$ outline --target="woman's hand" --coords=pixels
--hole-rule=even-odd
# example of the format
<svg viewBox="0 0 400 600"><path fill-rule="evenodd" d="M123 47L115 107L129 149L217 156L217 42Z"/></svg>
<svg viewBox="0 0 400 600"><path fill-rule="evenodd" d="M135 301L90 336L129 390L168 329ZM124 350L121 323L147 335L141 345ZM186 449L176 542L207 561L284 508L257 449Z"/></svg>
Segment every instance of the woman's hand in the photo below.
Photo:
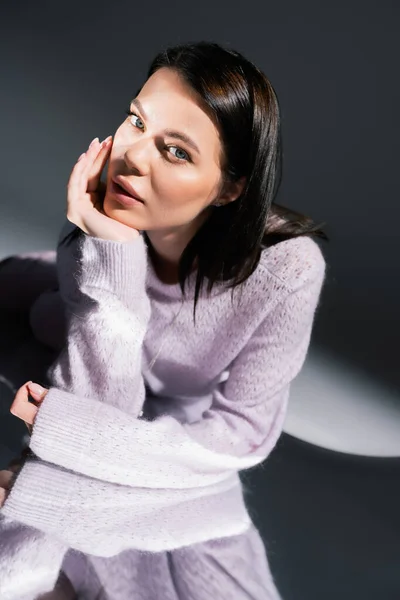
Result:
<svg viewBox="0 0 400 600"><path fill-rule="evenodd" d="M41 403L49 391L47 389L31 381L29 381L19 388L14 399L10 409L11 414L23 420L27 426L30 434L32 433L32 428ZM36 403L29 402L29 396L31 396Z"/></svg>
<svg viewBox="0 0 400 600"><path fill-rule="evenodd" d="M67 188L67 219L89 235L103 239L115 241L131 241L140 235L139 231L110 218L104 213L103 206L105 191L105 184L100 181L100 177L111 152L112 142L112 137L108 136L100 145L99 138L94 138L87 151L80 156L71 173Z"/></svg>

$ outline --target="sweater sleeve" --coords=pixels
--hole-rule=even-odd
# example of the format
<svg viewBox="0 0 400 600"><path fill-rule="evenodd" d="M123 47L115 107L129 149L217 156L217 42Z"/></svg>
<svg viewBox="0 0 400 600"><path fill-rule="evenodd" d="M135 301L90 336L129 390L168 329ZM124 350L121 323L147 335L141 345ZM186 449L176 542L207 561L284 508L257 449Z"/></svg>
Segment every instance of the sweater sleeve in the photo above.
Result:
<svg viewBox="0 0 400 600"><path fill-rule="evenodd" d="M39 594L49 592L54 589L62 564L64 556L68 549L67 545L58 538L50 537L43 532L27 526L18 520L11 519L0 513L0 600L35 600Z"/></svg>
<svg viewBox="0 0 400 600"><path fill-rule="evenodd" d="M198 500L201 514L207 514L207 496L228 490L227 473L262 462L274 446L282 430L290 383L300 370L308 349L314 316L323 280L322 269L295 290L287 290L272 312L265 318L231 366L229 378L214 391L212 405L199 422L184 425L166 414L153 421L141 420L125 414L116 407L52 388L43 404L52 416L47 425L55 430L46 451L62 465L35 459L25 463L2 510L7 517L16 518L82 551L94 554L108 552L110 556L130 546L142 549L163 550L177 547L178 541L203 534L197 531L192 505ZM225 500L229 506L229 490Z"/></svg>
<svg viewBox="0 0 400 600"><path fill-rule="evenodd" d="M20 308L31 311L31 326L38 339L61 350L60 358L54 364L55 378L59 367L58 381L66 388L79 389L83 379L83 390L101 399L100 391L105 390L118 401L119 394L132 394L132 411L139 410L144 397L144 391L139 368L132 368L126 377L121 377L123 353L127 343L123 332L130 327L137 334L130 346L130 358L139 362L141 342L149 315L149 303L144 294L146 263L145 249L141 236L130 243L118 243L87 236L68 221L60 234L56 257L54 252L46 254L31 254L27 257L17 257L19 271L15 272L15 260L10 258L1 274L18 284L16 277L21 269L28 270L32 281L29 298ZM61 486L56 488L57 470L39 461L26 461L18 475L11 491L0 513L0 596L6 600L22 599L21 577L28 582L28 598L33 598L33 592L42 593L53 589L66 551L77 537L62 536L59 528L42 528L39 522L24 518L24 504L33 502L34 489L43 490L41 483L46 482L48 495L42 506L46 512L52 499L57 498L56 503L70 500L70 489L66 490ZM42 312L47 307L55 308L54 300L61 320L57 320L57 331L48 318L46 331L35 331L35 311ZM83 349L95 347L100 338L101 349L107 344L107 334L114 344L107 347L111 353L109 357L100 351L96 354L97 362L88 364L93 355L86 355ZM113 320L103 327L103 314L125 314L129 308L129 320ZM15 500L19 508L6 514ZM44 267L38 277L37 261ZM32 468L36 469L33 480L28 478ZM65 329L69 330L68 342L65 347ZM68 475L60 469L59 479ZM60 286L60 295L52 292ZM17 288L16 301L21 303ZM15 568L21 576L16 577Z"/></svg>
<svg viewBox="0 0 400 600"><path fill-rule="evenodd" d="M31 440L31 448L38 457L86 476L126 486L150 488L185 489L211 485L221 482L235 471L251 467L264 460L275 444L282 430L290 384L302 367L308 350L314 317L324 277L324 263L319 263L297 288L288 290L263 321L230 367L228 379L217 386L213 393L211 406L200 421L182 424L170 415L163 415L152 421L141 420L93 397L52 387L38 411Z"/></svg>
<svg viewBox="0 0 400 600"><path fill-rule="evenodd" d="M142 235L130 242L118 242L100 239L85 234L68 222L61 235L57 251L57 267L60 295L65 307L67 326L67 334L62 351L48 372L48 378L54 387L88 399L94 399L101 404L107 403L119 408L121 398L125 410L136 417L140 414L145 397L145 387L141 372L142 345L150 316L150 302L145 289L147 266L147 250ZM31 439L31 449L35 445L35 441Z"/></svg>

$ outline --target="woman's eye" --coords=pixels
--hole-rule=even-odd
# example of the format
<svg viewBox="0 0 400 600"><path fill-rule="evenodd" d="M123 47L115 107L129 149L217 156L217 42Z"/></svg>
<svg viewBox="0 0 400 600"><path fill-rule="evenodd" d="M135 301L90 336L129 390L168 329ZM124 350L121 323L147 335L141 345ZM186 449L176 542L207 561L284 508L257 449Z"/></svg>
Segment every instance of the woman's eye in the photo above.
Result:
<svg viewBox="0 0 400 600"><path fill-rule="evenodd" d="M133 112L129 110L126 111L126 112L130 117L134 117L140 120L141 121L140 117L136 114ZM132 124L134 124L132 120L132 118L129 119Z"/></svg>
<svg viewBox="0 0 400 600"><path fill-rule="evenodd" d="M186 156L182 157L177 156L175 157L181 160L190 160L190 158L188 154L183 150L180 148L176 146L166 146L167 149L174 148L179 152L183 153Z"/></svg>
<svg viewBox="0 0 400 600"><path fill-rule="evenodd" d="M179 152L183 153L185 155L182 157L174 155L180 162L190 162L190 155L184 150L176 146L165 146L165 149L168 150L171 148L174 148ZM129 109L124 112L130 117L132 118L129 119L132 124L132 125L136 126L135 123L134 119L132 119L133 116L134 117L143 123L143 122L139 116L135 113Z"/></svg>

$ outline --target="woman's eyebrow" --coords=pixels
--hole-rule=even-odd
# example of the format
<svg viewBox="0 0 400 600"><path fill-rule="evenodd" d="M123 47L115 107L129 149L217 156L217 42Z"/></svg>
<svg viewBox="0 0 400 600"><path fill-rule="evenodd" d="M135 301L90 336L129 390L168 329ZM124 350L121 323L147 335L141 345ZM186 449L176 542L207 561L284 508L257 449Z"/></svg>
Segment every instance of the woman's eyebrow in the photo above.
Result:
<svg viewBox="0 0 400 600"><path fill-rule="evenodd" d="M177 130L165 129L164 131L165 135L173 138L178 139L186 143L193 148L196 152L200 154L200 150L194 141L186 134ZM139 100L139 99L135 98L130 102L137 107L145 119L147 120L147 117Z"/></svg>

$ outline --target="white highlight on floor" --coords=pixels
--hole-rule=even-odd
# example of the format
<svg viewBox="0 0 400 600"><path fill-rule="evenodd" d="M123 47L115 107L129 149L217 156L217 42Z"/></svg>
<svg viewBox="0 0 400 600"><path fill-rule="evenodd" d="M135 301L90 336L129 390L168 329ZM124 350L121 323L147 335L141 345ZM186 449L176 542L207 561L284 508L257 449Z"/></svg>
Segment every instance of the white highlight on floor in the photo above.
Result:
<svg viewBox="0 0 400 600"><path fill-rule="evenodd" d="M377 383L366 375L360 373L331 356L320 351L310 350L304 367L292 385L288 411L284 427L285 432L307 442L332 450L359 455L389 457L400 457L400 391L389 390Z"/></svg>

